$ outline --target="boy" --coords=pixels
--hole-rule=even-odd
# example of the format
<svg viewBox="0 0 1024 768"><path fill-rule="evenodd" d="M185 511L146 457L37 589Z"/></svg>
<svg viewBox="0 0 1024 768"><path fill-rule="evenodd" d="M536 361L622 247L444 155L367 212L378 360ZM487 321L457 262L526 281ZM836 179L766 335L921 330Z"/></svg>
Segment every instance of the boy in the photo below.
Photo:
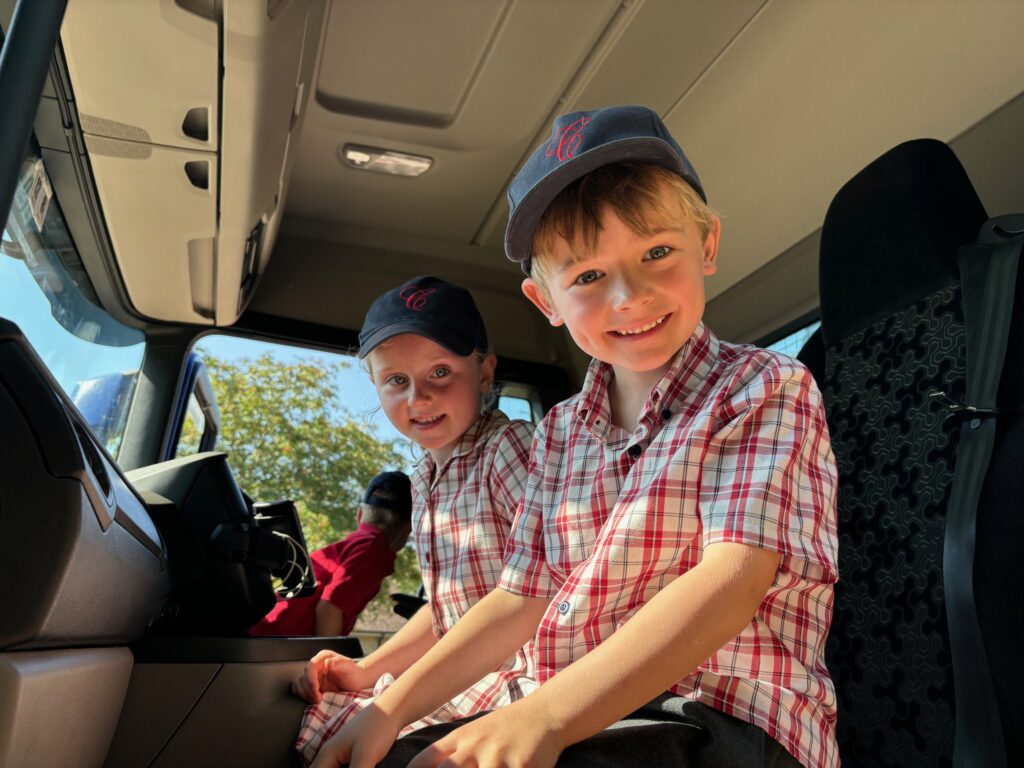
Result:
<svg viewBox="0 0 1024 768"><path fill-rule="evenodd" d="M397 552L404 546L411 532L411 488L409 479L403 472L384 472L371 479L357 513L357 529L342 540L311 553L310 559L317 581L315 594L305 597L279 600L267 616L250 630L251 635L304 635L333 636L350 634L361 611L376 595L383 580L393 572Z"/></svg>
<svg viewBox="0 0 1024 768"><path fill-rule="evenodd" d="M581 393L551 410L536 432L526 493L509 542L500 587L479 602L450 633L322 751L316 768L349 760L354 768L373 765L386 755L399 728L531 639L541 687L520 701L453 729L450 724L420 732L421 737L451 731L409 763L414 768L438 765L648 765L837 766L834 689L822 659L836 577L835 469L819 394L806 368L780 354L720 342L702 323L705 277L715 272L720 229L693 168L655 114L642 107L619 107L560 116L549 143L537 149L510 185L506 252L528 272L522 290L553 325L566 325L578 347L594 357ZM417 734L399 741L385 765L400 765Z"/></svg>

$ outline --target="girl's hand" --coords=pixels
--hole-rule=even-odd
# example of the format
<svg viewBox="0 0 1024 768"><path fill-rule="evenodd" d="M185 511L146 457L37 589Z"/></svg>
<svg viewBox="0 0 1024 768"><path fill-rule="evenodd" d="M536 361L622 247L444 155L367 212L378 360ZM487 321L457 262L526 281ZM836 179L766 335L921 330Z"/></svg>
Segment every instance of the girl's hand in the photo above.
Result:
<svg viewBox="0 0 1024 768"><path fill-rule="evenodd" d="M362 710L346 724L320 748L311 768L337 768L346 764L353 768L372 768L382 761L396 740L402 726L392 717L375 704L370 704Z"/></svg>
<svg viewBox="0 0 1024 768"><path fill-rule="evenodd" d="M366 670L357 662L343 655L327 650L323 650L316 654L307 664L304 670L292 683L292 693L310 704L319 704L323 693L360 690L372 686L375 681L371 673Z"/></svg>
<svg viewBox="0 0 1024 768"><path fill-rule="evenodd" d="M552 768L563 749L552 721L539 707L530 707L528 698L521 702L499 710L459 727L423 751L410 763L408 768L453 768L457 766L497 768Z"/></svg>

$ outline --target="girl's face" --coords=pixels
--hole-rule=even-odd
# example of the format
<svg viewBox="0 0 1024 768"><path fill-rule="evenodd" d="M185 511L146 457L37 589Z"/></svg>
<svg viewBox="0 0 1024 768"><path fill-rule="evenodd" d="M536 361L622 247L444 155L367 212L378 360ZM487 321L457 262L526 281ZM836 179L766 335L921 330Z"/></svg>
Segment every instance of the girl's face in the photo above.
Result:
<svg viewBox="0 0 1024 768"><path fill-rule="evenodd" d="M481 362L477 355L461 356L424 337L412 334L403 334L391 338L371 351L368 357L371 377L386 415L398 431L431 453L436 463L442 464L450 457L455 445L479 416L481 395L491 390L496 360L495 355L487 355Z"/></svg>

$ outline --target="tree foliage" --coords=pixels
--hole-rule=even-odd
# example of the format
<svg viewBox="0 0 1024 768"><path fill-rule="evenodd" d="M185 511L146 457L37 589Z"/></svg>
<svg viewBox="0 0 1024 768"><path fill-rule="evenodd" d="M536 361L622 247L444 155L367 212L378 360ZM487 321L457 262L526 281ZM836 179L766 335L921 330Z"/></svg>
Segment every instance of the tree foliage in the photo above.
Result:
<svg viewBox="0 0 1024 768"><path fill-rule="evenodd" d="M221 417L221 430L216 449L226 451L233 471L242 489L257 501L294 500L299 513L307 545L311 551L340 539L355 528L356 511L368 481L380 471L403 468L407 462L395 442L378 438L366 424L352 417L342 402L334 384L339 373L352 364L345 361L325 362L312 357L284 364L268 352L256 358L224 360L204 352L203 358L211 379ZM399 555L396 570L382 592L414 592L421 581L414 553L406 547Z"/></svg>

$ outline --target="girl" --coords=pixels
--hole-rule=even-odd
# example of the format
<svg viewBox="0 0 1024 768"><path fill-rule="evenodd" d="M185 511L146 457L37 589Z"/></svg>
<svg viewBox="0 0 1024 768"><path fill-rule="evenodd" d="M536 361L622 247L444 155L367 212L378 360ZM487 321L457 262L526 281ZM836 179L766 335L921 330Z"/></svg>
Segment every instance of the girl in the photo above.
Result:
<svg viewBox="0 0 1024 768"><path fill-rule="evenodd" d="M474 604L495 587L501 572L504 546L525 486L533 426L525 421L512 421L493 407L494 355L489 351L484 323L468 291L435 277L419 277L378 297L369 308L360 336L360 358L365 359L385 413L397 430L425 450L412 476L413 536L428 602L391 640L358 662L327 650L316 654L292 686L294 693L313 705L307 708L296 746L305 762L311 762L324 742L430 648ZM430 715L406 728L407 732L426 725L448 721L509 704L537 687L523 649L498 669Z"/></svg>

